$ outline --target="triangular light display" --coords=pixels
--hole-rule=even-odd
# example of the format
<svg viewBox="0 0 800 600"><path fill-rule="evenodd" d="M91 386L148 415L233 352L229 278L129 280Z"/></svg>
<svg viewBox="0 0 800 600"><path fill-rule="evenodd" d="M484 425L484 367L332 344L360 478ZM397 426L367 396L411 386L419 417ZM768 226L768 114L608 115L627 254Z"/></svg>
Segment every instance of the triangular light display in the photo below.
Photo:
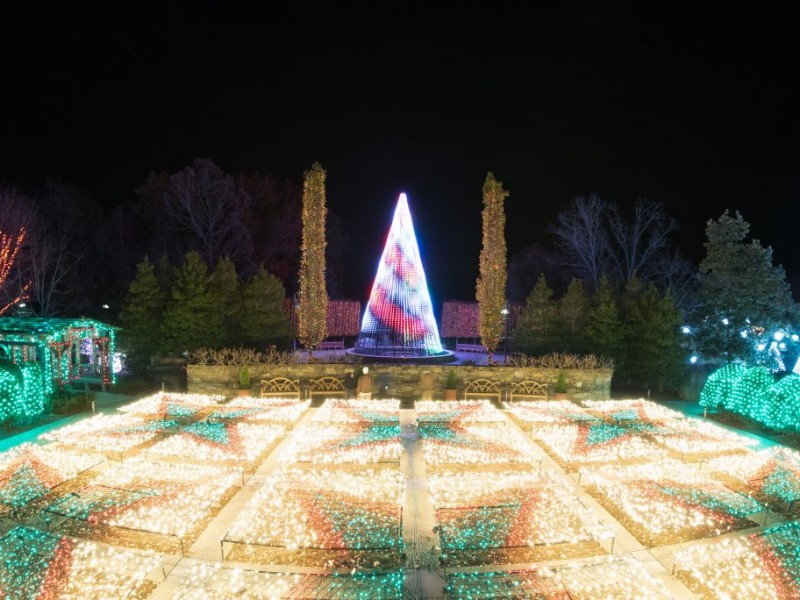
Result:
<svg viewBox="0 0 800 600"><path fill-rule="evenodd" d="M445 354L442 347L411 218L405 193L400 195L388 236L354 350L358 354L377 356L419 357Z"/></svg>

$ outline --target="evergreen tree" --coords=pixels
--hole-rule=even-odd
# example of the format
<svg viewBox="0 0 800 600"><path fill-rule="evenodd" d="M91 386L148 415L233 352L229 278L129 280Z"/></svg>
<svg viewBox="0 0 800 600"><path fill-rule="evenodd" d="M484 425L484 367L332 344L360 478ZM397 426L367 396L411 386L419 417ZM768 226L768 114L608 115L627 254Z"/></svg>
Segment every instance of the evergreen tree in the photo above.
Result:
<svg viewBox="0 0 800 600"><path fill-rule="evenodd" d="M285 291L280 280L269 273L262 266L256 274L242 287L241 300L241 311L239 319L242 340L265 348L270 345L283 346L288 341L291 331L289 320L283 308L283 304L285 297Z"/></svg>
<svg viewBox="0 0 800 600"><path fill-rule="evenodd" d="M222 325L222 338L216 342L221 345L236 345L239 328L240 310L240 288L234 263L228 257L222 257L209 277L208 285L209 293L213 296L215 305L221 313Z"/></svg>
<svg viewBox="0 0 800 600"><path fill-rule="evenodd" d="M223 336L223 328L222 313L216 304L214 296L209 290L207 265L197 252L191 251L186 253L183 266L178 272L165 313L163 326L164 340L167 350L178 353L193 350L199 347L216 345Z"/></svg>
<svg viewBox="0 0 800 600"><path fill-rule="evenodd" d="M553 340L557 315L557 306L553 298L553 290L549 287L545 275L541 274L538 279L519 316L513 333L512 340L513 347L520 351L532 354L544 354L550 352L554 349Z"/></svg>
<svg viewBox="0 0 800 600"><path fill-rule="evenodd" d="M479 321L478 328L482 343L487 349L489 363L493 361L493 354L499 344L504 332L504 319L502 311L506 301L507 258L506 253L504 200L510 194L502 188L502 183L494 178L493 174L488 172L483 187L483 199L484 207L482 215L483 239L479 262L479 277L477 281L476 295L479 308Z"/></svg>
<svg viewBox="0 0 800 600"><path fill-rule="evenodd" d="M166 296L159 285L154 268L148 257L137 265L137 273L127 292L120 315L121 330L120 335L120 344L127 349L127 362L133 370L140 371L146 368L152 356L162 350L161 326L164 313Z"/></svg>
<svg viewBox="0 0 800 600"><path fill-rule="evenodd" d="M302 214L302 232L301 261L299 281L298 328L298 337L301 343L307 350L309 355L327 335L327 313L328 299L325 276L325 254L326 250L325 225L327 211L325 185L326 172L319 163L314 163L309 171L304 172L304 184Z"/></svg>
<svg viewBox="0 0 800 600"><path fill-rule="evenodd" d="M567 290L558 303L558 318L560 339L558 341L562 351L575 352L585 352L584 330L590 307L589 300L579 279L573 278L569 285Z"/></svg>
<svg viewBox="0 0 800 600"><path fill-rule="evenodd" d="M594 305L589 314L586 325L585 331L587 350L592 353L613 359L617 369L624 369L623 364L625 341L625 327L620 317L614 289L607 277L602 275L599 282L597 291L594 298Z"/></svg>
<svg viewBox="0 0 800 600"><path fill-rule="evenodd" d="M652 283L641 291L641 284L637 281L633 285L626 303L626 354L624 362L624 372L627 377L643 384L645 388L655 384L662 391L666 385L675 385L681 373L683 362L683 353L680 336L681 316L680 312L669 294L662 294Z"/></svg>
<svg viewBox="0 0 800 600"><path fill-rule="evenodd" d="M155 275L158 282L159 286L166 297L169 297L176 278L176 270L166 254L162 254L155 268Z"/></svg>
<svg viewBox="0 0 800 600"><path fill-rule="evenodd" d="M746 241L750 226L737 211L733 218L727 209L717 221L709 220L706 227L706 256L700 266L700 285L701 305L698 320L698 346L706 356L722 358L729 361L736 359L750 360L754 358L757 345L769 339L776 328L785 326L796 315L797 307L792 300L783 267L772 265L772 249L761 245L758 240Z"/></svg>

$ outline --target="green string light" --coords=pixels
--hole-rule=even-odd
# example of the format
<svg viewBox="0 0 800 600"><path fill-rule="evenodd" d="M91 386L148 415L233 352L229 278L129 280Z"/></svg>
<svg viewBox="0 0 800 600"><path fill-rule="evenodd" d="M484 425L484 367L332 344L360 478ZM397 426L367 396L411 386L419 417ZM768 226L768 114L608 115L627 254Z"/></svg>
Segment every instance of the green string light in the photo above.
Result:
<svg viewBox="0 0 800 600"><path fill-rule="evenodd" d="M783 430L800 431L800 376L791 373L776 382L772 374L765 367L752 367L730 364L719 369L709 376L701 392L699 403L702 407L714 409L721 407L727 410L750 418L768 427Z"/></svg>

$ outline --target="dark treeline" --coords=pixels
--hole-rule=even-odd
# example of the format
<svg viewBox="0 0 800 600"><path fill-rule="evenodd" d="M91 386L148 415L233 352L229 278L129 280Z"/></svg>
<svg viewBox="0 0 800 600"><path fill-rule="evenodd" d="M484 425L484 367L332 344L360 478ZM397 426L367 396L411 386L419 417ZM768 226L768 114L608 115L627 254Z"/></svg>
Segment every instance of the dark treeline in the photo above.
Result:
<svg viewBox="0 0 800 600"><path fill-rule="evenodd" d="M59 180L47 180L39 190L0 187L0 311L24 292L24 301L11 306L5 314L82 315L128 324L129 331L142 327L142 346L131 354L140 361L149 353L187 351L199 345L289 343L284 316L272 318L262 308L280 312L283 298L295 295L300 261L302 186L294 181L257 173L227 174L209 159L198 159L178 172L150 172L129 200L105 210L76 187ZM511 338L513 349L535 354L554 351L591 352L615 358L618 376L650 385L672 385L692 355L708 363L742 360L785 370L794 368L793 348L772 345L774 332L792 342L797 311L782 267L774 265L771 249L750 237L750 224L737 212L707 222L706 258L698 265L684 258L675 242L678 224L659 201L640 199L627 211L602 197L577 197L548 227L548 244L539 241L514 252L508 263L507 298L525 305ZM344 224L334 213L326 216L326 281L330 298L349 297L342 284L349 243ZM202 314L203 326L194 335L188 322ZM146 327L148 318L158 326Z"/></svg>
<svg viewBox="0 0 800 600"><path fill-rule="evenodd" d="M262 267L278 278L291 296L296 290L300 256L302 187L296 182L267 174L252 173L228 174L208 159L199 159L175 173L151 172L136 189L131 200L105 209L75 186L58 180L49 180L39 189L25 189L8 185L0 187L0 231L14 232L24 227L27 233L15 270L0 289L3 298L14 294L24 282L32 282L25 304L27 311L38 316L77 314L112 319L117 317L128 289L136 274L137 265L148 255L155 262L164 260L179 267L186 252L197 251L212 269L223 256L231 259L240 277L250 277ZM330 296L337 298L343 296L342 277L348 242L340 219L333 213L327 219L328 248L327 263L327 283Z"/></svg>

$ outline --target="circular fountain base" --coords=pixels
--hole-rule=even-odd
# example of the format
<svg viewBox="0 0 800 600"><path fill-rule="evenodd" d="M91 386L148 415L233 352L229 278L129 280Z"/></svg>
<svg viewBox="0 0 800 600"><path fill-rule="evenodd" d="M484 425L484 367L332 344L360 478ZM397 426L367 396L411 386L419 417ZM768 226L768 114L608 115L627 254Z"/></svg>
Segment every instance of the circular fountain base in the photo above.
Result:
<svg viewBox="0 0 800 600"><path fill-rule="evenodd" d="M370 350L357 350L354 348L346 351L347 355L364 359L373 362L396 363L419 364L439 364L452 362L456 360L456 356L452 351L444 350L440 353L434 354L421 354L403 353L404 349L408 353L408 348L378 348Z"/></svg>

